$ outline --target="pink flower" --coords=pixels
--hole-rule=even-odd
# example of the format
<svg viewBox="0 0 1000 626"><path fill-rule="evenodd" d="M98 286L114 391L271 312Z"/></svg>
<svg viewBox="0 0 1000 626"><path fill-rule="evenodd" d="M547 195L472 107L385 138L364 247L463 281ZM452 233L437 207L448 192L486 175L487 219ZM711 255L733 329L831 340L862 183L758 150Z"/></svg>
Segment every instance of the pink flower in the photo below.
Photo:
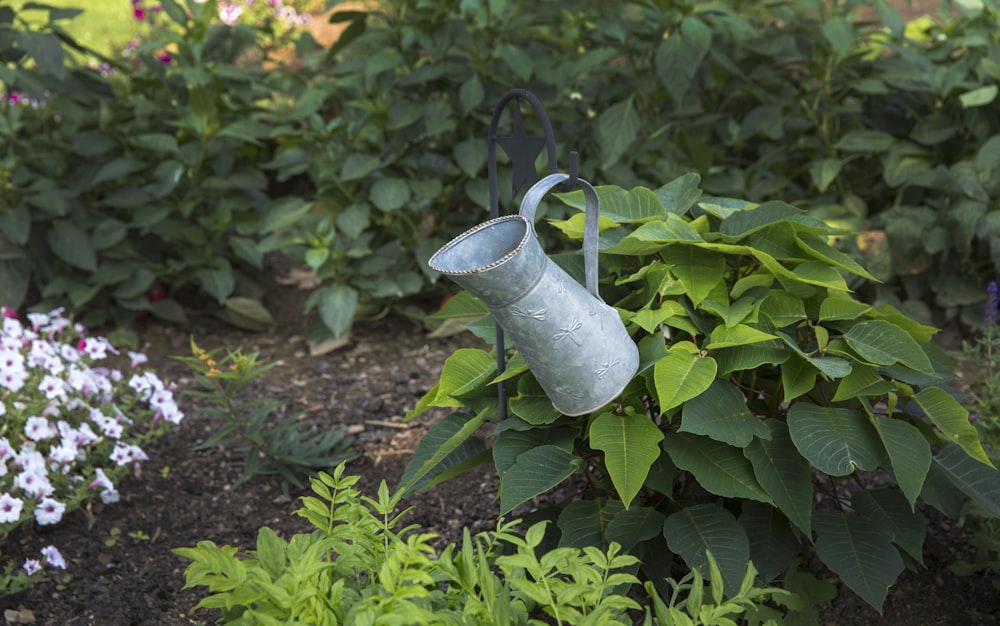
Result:
<svg viewBox="0 0 1000 626"><path fill-rule="evenodd" d="M136 6L133 10L133 16L136 21L144 21L146 16L145 9L140 6Z"/></svg>
<svg viewBox="0 0 1000 626"><path fill-rule="evenodd" d="M161 63L166 64L172 64L172 57L168 52L164 51L157 55L156 59Z"/></svg>
<svg viewBox="0 0 1000 626"><path fill-rule="evenodd" d="M242 6L227 3L219 8L219 15L222 22L229 26L232 26L236 24L244 10Z"/></svg>
<svg viewBox="0 0 1000 626"><path fill-rule="evenodd" d="M11 318L15 319L18 317L17 312L13 309L4 305L3 307L0 307L0 317L5 318Z"/></svg>

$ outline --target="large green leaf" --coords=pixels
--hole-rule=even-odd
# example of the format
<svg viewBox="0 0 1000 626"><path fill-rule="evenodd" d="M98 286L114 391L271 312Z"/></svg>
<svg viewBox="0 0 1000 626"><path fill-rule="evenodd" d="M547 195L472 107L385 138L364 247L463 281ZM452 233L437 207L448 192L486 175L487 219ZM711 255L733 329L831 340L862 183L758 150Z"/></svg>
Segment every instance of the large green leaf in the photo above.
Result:
<svg viewBox="0 0 1000 626"><path fill-rule="evenodd" d="M732 515L726 509L710 504L702 504L685 508L669 516L664 523L663 532L670 550L680 555L691 569L700 568L707 578L708 570L707 552L711 552L718 565L722 575L727 596L735 595L745 574L750 557L749 542L743 529Z"/></svg>
<svg viewBox="0 0 1000 626"><path fill-rule="evenodd" d="M92 272L97 270L97 255L90 238L84 230L69 220L56 220L51 223L51 227L47 233L47 239L51 252L59 259L75 267Z"/></svg>
<svg viewBox="0 0 1000 626"><path fill-rule="evenodd" d="M619 501L612 499L599 498L594 500L579 500L569 503L560 511L557 524L561 532L558 546L563 547L585 548L589 546L596 546L603 550L607 549L610 540L607 536L607 531L614 518L625 509Z"/></svg>
<svg viewBox="0 0 1000 626"><path fill-rule="evenodd" d="M699 174L692 172L684 175L659 188L654 192L666 210L672 214L682 215L687 213L695 204L702 195L702 191L699 186L701 179Z"/></svg>
<svg viewBox="0 0 1000 626"><path fill-rule="evenodd" d="M553 406L551 401L533 376L525 375L520 378L518 382L517 394L510 399L510 408L513 413L529 424L538 425L550 424L561 417L561 413Z"/></svg>
<svg viewBox="0 0 1000 626"><path fill-rule="evenodd" d="M838 357L828 356L816 356L803 350L793 338L783 331L777 331L776 335L783 340L788 347L828 378L842 378L848 375L852 371L853 367L849 361Z"/></svg>
<svg viewBox="0 0 1000 626"><path fill-rule="evenodd" d="M514 430L510 429L502 430L497 436L492 448L494 462L498 474L502 477L507 470L514 465L519 455L533 448L548 445L554 445L567 451L572 452L577 431L571 428L531 428L526 430Z"/></svg>
<svg viewBox="0 0 1000 626"><path fill-rule="evenodd" d="M823 562L855 592L880 612L890 585L894 583L904 566L901 556L892 543L894 536L892 531L873 520L838 512L820 511L814 516L813 527L817 533L816 550Z"/></svg>
<svg viewBox="0 0 1000 626"><path fill-rule="evenodd" d="M667 432L662 444L677 467L693 474L703 488L716 495L734 498L746 498L770 503L771 499L755 478L752 464L744 457L741 449L709 438L685 433Z"/></svg>
<svg viewBox="0 0 1000 626"><path fill-rule="evenodd" d="M596 121L595 132L602 159L602 168L606 169L618 162L621 157L637 139L641 125L639 117L634 104L634 95L606 108L598 117Z"/></svg>
<svg viewBox="0 0 1000 626"><path fill-rule="evenodd" d="M829 245L823 238L799 236L795 239L798 247L811 256L823 262L845 270L874 282L879 282L868 271L848 255Z"/></svg>
<svg viewBox="0 0 1000 626"><path fill-rule="evenodd" d="M608 542L615 541L622 546L623 551L627 551L639 543L649 540L661 533L665 520L665 516L654 508L638 506L634 506L628 509L618 512L610 522L607 527L605 535Z"/></svg>
<svg viewBox="0 0 1000 626"><path fill-rule="evenodd" d="M342 336L350 329L358 306L359 294L357 290L346 285L335 284L328 287L323 287L319 297L319 312L321 321L331 332L336 337Z"/></svg>
<svg viewBox="0 0 1000 626"><path fill-rule="evenodd" d="M682 350L674 350L654 364L654 382L661 414L704 392L716 377L717 363L710 357L701 357Z"/></svg>
<svg viewBox="0 0 1000 626"><path fill-rule="evenodd" d="M722 281L725 273L725 258L722 254L691 245L681 244L667 246L661 253L661 257L664 262L671 266L671 270L684 286L689 297L694 305L698 306Z"/></svg>
<svg viewBox="0 0 1000 626"><path fill-rule="evenodd" d="M855 364L847 375L842 379L832 400L834 403L860 396L881 396L892 390L892 382L880 375L874 367L861 364Z"/></svg>
<svg viewBox="0 0 1000 626"><path fill-rule="evenodd" d="M875 419L874 425L888 453L898 485L912 508L915 504L916 499L920 494L932 462L930 444L917 427L905 421L893 419Z"/></svg>
<svg viewBox="0 0 1000 626"><path fill-rule="evenodd" d="M595 419L591 424L589 432L591 446L605 452L604 462L616 490L624 505L627 509L643 485L653 462L659 457L661 451L658 444L663 438L663 433L650 419L643 415L619 415L604 413Z"/></svg>
<svg viewBox="0 0 1000 626"><path fill-rule="evenodd" d="M810 463L797 450L784 423L773 418L764 422L769 429L770 435L769 439L760 438L754 439L744 451L745 457L751 462L756 479L786 517L806 536L810 536L813 494Z"/></svg>
<svg viewBox="0 0 1000 626"><path fill-rule="evenodd" d="M726 236L736 240L793 216L801 214L802 210L786 203L779 201L769 201L749 210L736 211L720 223L719 232Z"/></svg>
<svg viewBox="0 0 1000 626"><path fill-rule="evenodd" d="M832 476L844 476L852 473L855 469L872 470L878 467L885 455L885 451L874 428L863 414L855 410L819 406L808 402L801 401L794 404L788 411L787 422L791 437L800 454L821 471Z"/></svg>
<svg viewBox="0 0 1000 626"><path fill-rule="evenodd" d="M709 342L704 348L710 350L758 343L775 339L776 336L762 331L745 324L737 324L732 327L721 325L714 327Z"/></svg>
<svg viewBox="0 0 1000 626"><path fill-rule="evenodd" d="M482 350L462 348L457 350L446 360L441 374L437 392L432 405L442 407L462 407L462 403L457 397L487 383L496 373L496 361L494 355Z"/></svg>
<svg viewBox="0 0 1000 626"><path fill-rule="evenodd" d="M682 102L702 60L708 51L711 43L712 35L711 29L700 20L693 17L687 17L682 20L679 28L670 33L660 44L655 53L655 64L657 75L665 88L678 105Z"/></svg>
<svg viewBox="0 0 1000 626"><path fill-rule="evenodd" d="M500 514L505 515L519 505L551 489L570 476L578 472L581 466L581 461L571 453L555 445L544 445L527 451L518 456L513 466L509 468L502 478L500 488Z"/></svg>
<svg viewBox="0 0 1000 626"><path fill-rule="evenodd" d="M872 309L870 305L856 301L848 297L835 295L824 299L820 305L819 322L838 320L849 320L856 319Z"/></svg>
<svg viewBox="0 0 1000 626"><path fill-rule="evenodd" d="M749 540L751 559L765 583L771 581L787 571L801 550L801 545L790 525L788 519L772 506L747 500L741 504L740 524L745 531Z"/></svg>
<svg viewBox="0 0 1000 626"><path fill-rule="evenodd" d="M904 496L896 489L879 489L875 490L857 490L852 497L852 506L859 516L873 521L879 526L890 529L894 535L894 543L901 548L916 561L923 564L923 546L926 535L926 520L920 512L912 509Z"/></svg>
<svg viewBox="0 0 1000 626"><path fill-rule="evenodd" d="M963 449L956 445L948 445L934 457L935 465L943 470L948 479L971 498L986 514L994 518L1000 518L1000 471L986 465L968 455Z"/></svg>
<svg viewBox="0 0 1000 626"><path fill-rule="evenodd" d="M991 462L984 450L975 427L969 422L969 412L953 397L941 388L935 387L928 387L915 394L913 399L929 418L942 432L949 441L958 445L971 457L985 464L992 466Z"/></svg>
<svg viewBox="0 0 1000 626"><path fill-rule="evenodd" d="M766 364L781 364L790 357L791 353L781 342L777 340L749 345L736 346L713 351L713 356L717 362L719 375L725 375L734 371L751 370Z"/></svg>
<svg viewBox="0 0 1000 626"><path fill-rule="evenodd" d="M792 354L781 365L782 398L784 402L789 402L813 390L816 385L816 379L821 373L814 365L800 355Z"/></svg>
<svg viewBox="0 0 1000 626"><path fill-rule="evenodd" d="M869 320L853 325L844 336L849 346L860 356L871 364L888 366L900 363L915 370L930 374L934 372L928 357L911 335L894 323L884 320Z"/></svg>
<svg viewBox="0 0 1000 626"><path fill-rule="evenodd" d="M602 185L596 188L600 205L600 211L601 217L607 217L617 223L645 222L651 220L661 219L667 217L667 212L655 194L647 188L638 187L630 190L626 190L614 185ZM579 211L585 211L585 197L581 189L574 192L554 194L563 202Z"/></svg>
<svg viewBox="0 0 1000 626"><path fill-rule="evenodd" d="M212 296L221 304L230 296L235 288L235 279L232 270L228 268L221 269L202 269L195 272L195 277L202 288Z"/></svg>
<svg viewBox="0 0 1000 626"><path fill-rule="evenodd" d="M760 313L766 316L771 321L775 328L782 328L800 323L807 319L803 300L785 291L772 290L760 304Z"/></svg>
<svg viewBox="0 0 1000 626"><path fill-rule="evenodd" d="M754 437L770 438L770 432L767 427L749 411L744 394L736 385L726 380L716 378L707 391L689 400L684 404L680 431L701 435L741 448L746 447Z"/></svg>
<svg viewBox="0 0 1000 626"><path fill-rule="evenodd" d="M452 413L433 425L422 437L399 482L399 490L404 491L418 490L432 480L434 475L482 451L484 445L481 439L474 439L473 435L485 421L484 415L474 416L463 413Z"/></svg>
<svg viewBox="0 0 1000 626"><path fill-rule="evenodd" d="M394 211L404 206L410 199L410 188L404 180L396 178L384 177L376 180L373 184L370 193L370 199L373 205L385 212Z"/></svg>

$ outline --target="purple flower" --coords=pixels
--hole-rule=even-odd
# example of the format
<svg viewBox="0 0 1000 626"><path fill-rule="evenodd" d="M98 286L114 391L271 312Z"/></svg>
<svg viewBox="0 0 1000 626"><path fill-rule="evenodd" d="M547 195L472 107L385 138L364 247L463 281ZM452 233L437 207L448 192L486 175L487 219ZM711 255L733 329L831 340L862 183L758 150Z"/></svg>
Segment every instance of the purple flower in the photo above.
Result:
<svg viewBox="0 0 1000 626"><path fill-rule="evenodd" d="M172 57L168 52L164 51L159 53L156 58L160 63L165 64L172 64Z"/></svg>
<svg viewBox="0 0 1000 626"><path fill-rule="evenodd" d="M145 9L140 6L136 6L133 10L133 16L136 21L144 21L146 16Z"/></svg>
<svg viewBox="0 0 1000 626"><path fill-rule="evenodd" d="M987 326L995 326L998 321L998 309L1000 309L1000 289L996 280L989 282L987 289L987 297L984 315L984 321Z"/></svg>

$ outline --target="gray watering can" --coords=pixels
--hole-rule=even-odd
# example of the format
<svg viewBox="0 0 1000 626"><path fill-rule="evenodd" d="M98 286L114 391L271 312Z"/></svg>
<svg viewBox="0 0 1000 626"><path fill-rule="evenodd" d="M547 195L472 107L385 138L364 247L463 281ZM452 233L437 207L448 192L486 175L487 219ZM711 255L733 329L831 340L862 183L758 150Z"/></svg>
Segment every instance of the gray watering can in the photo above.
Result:
<svg viewBox="0 0 1000 626"><path fill-rule="evenodd" d="M596 191L587 181L576 179L585 196L584 254L586 289L546 256L537 239L534 228L535 215L541 199L552 189L569 178L568 174L556 173L541 179L526 192L518 214L496 218L475 226L446 244L429 259L429 267L447 276L483 301L489 308L498 324L510 337L555 408L565 415L574 416L592 412L616 398L636 373L639 363L638 350L616 311L600 298L597 285L599 202Z"/></svg>

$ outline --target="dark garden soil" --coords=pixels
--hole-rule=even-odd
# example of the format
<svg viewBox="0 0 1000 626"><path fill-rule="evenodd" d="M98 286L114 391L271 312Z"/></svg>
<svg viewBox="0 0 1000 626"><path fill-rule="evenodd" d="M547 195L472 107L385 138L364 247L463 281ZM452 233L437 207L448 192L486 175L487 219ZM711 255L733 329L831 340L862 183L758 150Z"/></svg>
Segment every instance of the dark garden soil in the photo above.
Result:
<svg viewBox="0 0 1000 626"><path fill-rule="evenodd" d="M187 397L180 397L187 415L181 426L148 449L151 460L121 485L121 503L94 506L89 516L78 510L52 529L30 528L11 540L10 553L36 554L43 544L56 544L70 566L65 580L51 579L3 602L6 622L60 625L161 626L212 623L218 615L212 611L192 611L203 590L182 590L185 561L170 552L173 547L194 545L200 539L252 549L259 526L268 525L284 536L309 529L305 520L292 514L303 492L283 493L278 481L260 476L234 490L231 486L241 473L239 459L229 450L191 451L191 446L207 437L216 425ZM419 324L398 316L357 327L348 346L322 356L309 356L304 339L308 321L301 313L305 292L293 286L276 286L265 300L279 322L273 331L256 335L205 318L186 329L152 323L141 330L142 347L161 376L189 389L192 383L185 367L169 356L187 355L190 335L205 348L220 346L260 351L265 359L280 363L249 390L287 402L289 415L304 411L303 424L349 426L363 455L348 470L361 476L360 490L372 496L383 479L394 487L421 435L441 415L429 415L405 424L402 417L436 381L445 358L459 345L473 345L471 338L431 339ZM924 568L905 572L890 591L882 617L844 587L836 600L821 607L820 625L892 624L921 625L997 624L1000 619L1000 594L985 577L959 578L948 572L948 564L970 555L965 531L930 513ZM493 527L499 507L493 498L499 483L491 467L485 466L412 498L409 521L441 534L446 541L458 540L465 525L475 532ZM816 565L814 572L833 581L834 577Z"/></svg>

